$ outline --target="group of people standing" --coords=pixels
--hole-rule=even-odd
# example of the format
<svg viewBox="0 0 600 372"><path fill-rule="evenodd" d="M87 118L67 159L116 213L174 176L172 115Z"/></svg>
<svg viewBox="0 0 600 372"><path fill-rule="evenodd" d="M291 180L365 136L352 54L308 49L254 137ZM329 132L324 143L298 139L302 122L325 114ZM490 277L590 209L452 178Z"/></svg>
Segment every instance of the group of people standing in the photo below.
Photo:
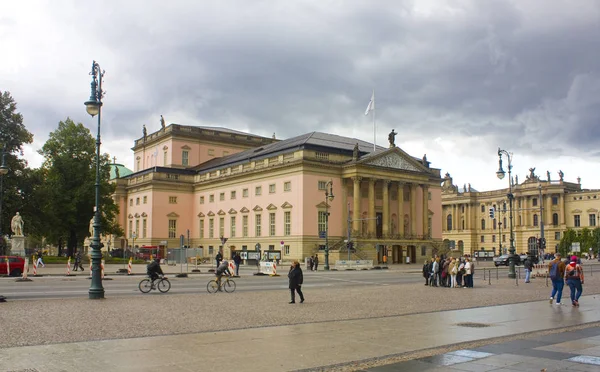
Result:
<svg viewBox="0 0 600 372"><path fill-rule="evenodd" d="M307 265L307 270L314 271L318 271L319 259L318 255L313 255L315 256L310 256L310 258L308 258Z"/></svg>
<svg viewBox="0 0 600 372"><path fill-rule="evenodd" d="M582 293L584 281L584 274L581 265L581 260L576 256L571 256L567 264L563 261L560 253L557 253L554 260L548 264L548 271L553 287L549 301L551 305L556 299L556 305L561 305L562 292L565 282L570 287L570 297L572 306L577 307L579 306L579 299Z"/></svg>
<svg viewBox="0 0 600 372"><path fill-rule="evenodd" d="M425 260L422 271L426 286L456 288L473 288L473 276L475 268L469 257L454 258L435 255L431 260Z"/></svg>

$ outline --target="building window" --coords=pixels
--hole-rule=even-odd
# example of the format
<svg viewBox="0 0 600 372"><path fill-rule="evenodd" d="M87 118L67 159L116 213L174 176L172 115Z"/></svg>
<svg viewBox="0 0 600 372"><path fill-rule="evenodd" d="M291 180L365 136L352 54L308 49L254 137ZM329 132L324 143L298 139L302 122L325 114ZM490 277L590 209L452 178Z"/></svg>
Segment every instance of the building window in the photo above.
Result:
<svg viewBox="0 0 600 372"><path fill-rule="evenodd" d="M214 201L214 194L210 194L209 197L209 203L215 202Z"/></svg>
<svg viewBox="0 0 600 372"><path fill-rule="evenodd" d="M255 194L256 196L260 196L262 193L262 188L261 186L257 186L256 188L255 186Z"/></svg>
<svg viewBox="0 0 600 372"><path fill-rule="evenodd" d="M231 200L235 200L236 198L236 191L231 191L230 194L230 198Z"/></svg>
<svg viewBox="0 0 600 372"><path fill-rule="evenodd" d="M426 256L426 247L427 246L423 245L421 247L421 256Z"/></svg>
<svg viewBox="0 0 600 372"><path fill-rule="evenodd" d="M225 230L224 222L225 218L224 217L220 217L219 220L219 235L220 237L224 237L224 228Z"/></svg>
<svg viewBox="0 0 600 372"><path fill-rule="evenodd" d="M225 201L225 193L223 192L221 192L219 196L219 200L221 201Z"/></svg>
<svg viewBox="0 0 600 372"><path fill-rule="evenodd" d="M255 236L257 237L261 236L261 214L256 214L255 217Z"/></svg>
<svg viewBox="0 0 600 372"><path fill-rule="evenodd" d="M209 220L209 238L214 238L214 220L215 219L211 218Z"/></svg>
<svg viewBox="0 0 600 372"><path fill-rule="evenodd" d="M213 246L209 246L208 249L209 253L210 254L208 255L212 257L214 254L214 248Z"/></svg>
<svg viewBox="0 0 600 372"><path fill-rule="evenodd" d="M182 151L182 165L184 166L188 166L189 164L189 152L187 150L183 150L185 151Z"/></svg>
<svg viewBox="0 0 600 372"><path fill-rule="evenodd" d="M243 237L248 237L248 217L249 216L245 215L243 217Z"/></svg>
<svg viewBox="0 0 600 372"><path fill-rule="evenodd" d="M558 196L552 196L552 205L558 205L558 200L559 200Z"/></svg>
<svg viewBox="0 0 600 372"><path fill-rule="evenodd" d="M284 182L284 192L292 191L291 190L291 182L287 181L289 182Z"/></svg>
<svg viewBox="0 0 600 372"><path fill-rule="evenodd" d="M284 235L286 236L290 236L291 234L291 212L287 211L285 212L284 213Z"/></svg>
<svg viewBox="0 0 600 372"><path fill-rule="evenodd" d="M532 201L532 206L534 206L534 207L538 205L538 200L537 198L533 198Z"/></svg>
<svg viewBox="0 0 600 372"><path fill-rule="evenodd" d="M248 189L249 188L244 188L242 194L243 198L247 198L249 194Z"/></svg>
<svg viewBox="0 0 600 372"><path fill-rule="evenodd" d="M326 229L326 212L324 211L319 211L318 214L318 230L319 234L324 233Z"/></svg>
<svg viewBox="0 0 600 372"><path fill-rule="evenodd" d="M169 204L177 204L177 197L175 196L169 196Z"/></svg>
<svg viewBox="0 0 600 372"><path fill-rule="evenodd" d="M451 231L453 226L452 225L452 216L450 213L447 217L447 230L450 231Z"/></svg>
<svg viewBox="0 0 600 372"><path fill-rule="evenodd" d="M485 237L483 234L480 238L480 242L483 243L485 242Z"/></svg>
<svg viewBox="0 0 600 372"><path fill-rule="evenodd" d="M164 151L163 154L163 165L166 166L167 164L167 151Z"/></svg>
<svg viewBox="0 0 600 372"><path fill-rule="evenodd" d="M431 192L428 192L428 200L431 201L432 199L431 200L432 196Z"/></svg>
<svg viewBox="0 0 600 372"><path fill-rule="evenodd" d="M136 168L139 172L140 168L140 160L138 159L136 163Z"/></svg>
<svg viewBox="0 0 600 372"><path fill-rule="evenodd" d="M131 237L133 236L132 232L133 234L133 223L130 219L129 224L129 236Z"/></svg>
<svg viewBox="0 0 600 372"><path fill-rule="evenodd" d="M147 234L147 219L143 219L142 222L142 238L146 238Z"/></svg>
<svg viewBox="0 0 600 372"><path fill-rule="evenodd" d="M284 245L284 255L290 255L290 246L288 245Z"/></svg>
<svg viewBox="0 0 600 372"><path fill-rule="evenodd" d="M204 238L204 219L200 219L199 222L199 236L200 238Z"/></svg>
<svg viewBox="0 0 600 372"><path fill-rule="evenodd" d="M275 184L270 184L269 187L269 193L272 194L276 192L276 189Z"/></svg>
<svg viewBox="0 0 600 372"><path fill-rule="evenodd" d="M136 219L135 230L137 238L138 237L140 237L139 230L140 230L139 227L140 223L139 219Z"/></svg>
<svg viewBox="0 0 600 372"><path fill-rule="evenodd" d="M560 232L555 232L555 237L553 238L557 241L561 241L559 240L561 239Z"/></svg>
<svg viewBox="0 0 600 372"><path fill-rule="evenodd" d="M496 241L496 235L492 235L492 243L495 243Z"/></svg>
<svg viewBox="0 0 600 372"><path fill-rule="evenodd" d="M555 226L559 225L559 221L558 214L556 213L554 213L552 217L552 224Z"/></svg>
<svg viewBox="0 0 600 372"><path fill-rule="evenodd" d="M231 216L230 219L230 237L235 237L236 233L236 218L235 216Z"/></svg>
<svg viewBox="0 0 600 372"><path fill-rule="evenodd" d="M574 215L574 227L579 227L581 226L580 215Z"/></svg>
<svg viewBox="0 0 600 372"><path fill-rule="evenodd" d="M213 150L215 149L208 149L208 156L214 156L215 151Z"/></svg>
<svg viewBox="0 0 600 372"><path fill-rule="evenodd" d="M533 226L538 226L538 216L539 215L535 214L533 216Z"/></svg>
<svg viewBox="0 0 600 372"><path fill-rule="evenodd" d="M138 196L136 199L136 205L140 205L140 199Z"/></svg>
<svg viewBox="0 0 600 372"><path fill-rule="evenodd" d="M481 229L484 230L485 230L485 219L482 219L481 222Z"/></svg>
<svg viewBox="0 0 600 372"><path fill-rule="evenodd" d="M168 237L171 238L175 238L176 236L177 226L177 222L176 220L170 219L168 222Z"/></svg>
<svg viewBox="0 0 600 372"><path fill-rule="evenodd" d="M504 225L506 229L507 227L507 222L506 217L503 217L503 227Z"/></svg>
<svg viewBox="0 0 600 372"><path fill-rule="evenodd" d="M493 229L496 230L497 226L497 220L495 219L493 219Z"/></svg>
<svg viewBox="0 0 600 372"><path fill-rule="evenodd" d="M594 214L589 214L589 226L596 226L596 215Z"/></svg>
<svg viewBox="0 0 600 372"><path fill-rule="evenodd" d="M274 213L269 213L269 235L271 236L275 236L276 226L276 214Z"/></svg>
<svg viewBox="0 0 600 372"><path fill-rule="evenodd" d="M485 213L485 205L482 204L481 207L481 212L484 213Z"/></svg>
<svg viewBox="0 0 600 372"><path fill-rule="evenodd" d="M327 181L318 181L318 190L326 190L326 187Z"/></svg>
<svg viewBox="0 0 600 372"><path fill-rule="evenodd" d="M144 196L143 199L143 204L147 204L147 196Z"/></svg>
<svg viewBox="0 0 600 372"><path fill-rule="evenodd" d="M133 206L133 200L131 197L129 204L131 206Z"/></svg>
<svg viewBox="0 0 600 372"><path fill-rule="evenodd" d="M506 242L506 236L504 233L502 236L502 241L505 242Z"/></svg>
<svg viewBox="0 0 600 372"><path fill-rule="evenodd" d="M200 196L200 204L204 204L205 202L205 198L204 196Z"/></svg>

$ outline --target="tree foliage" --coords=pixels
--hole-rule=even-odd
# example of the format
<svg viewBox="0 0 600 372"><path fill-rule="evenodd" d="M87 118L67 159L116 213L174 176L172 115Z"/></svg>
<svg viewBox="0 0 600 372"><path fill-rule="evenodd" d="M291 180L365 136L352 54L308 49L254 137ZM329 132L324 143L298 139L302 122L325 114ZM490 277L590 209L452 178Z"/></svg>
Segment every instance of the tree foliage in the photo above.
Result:
<svg viewBox="0 0 600 372"><path fill-rule="evenodd" d="M80 123L76 124L69 118L64 121L59 122L58 128L51 133L48 140L39 152L44 158L42 169L45 179L44 187L40 194L44 196L45 202L42 209L46 219L44 234L51 243L60 244L65 238L67 245L67 254L72 255L75 248L82 245L85 237L90 235L89 230L89 223L94 214L96 169L95 156L95 141L90 131ZM104 154L100 159L100 203L102 215L102 228L101 233L122 235L122 229L112 222L118 212L118 206L114 203L112 196L115 186L109 182L110 161L108 155Z"/></svg>
<svg viewBox="0 0 600 372"><path fill-rule="evenodd" d="M597 253L600 248L600 228L596 227L593 231L588 228L584 228L578 231L568 228L563 234L563 236L559 244L559 251L564 257L572 253L573 253L571 247L574 242L580 243L581 253L588 252L590 248Z"/></svg>

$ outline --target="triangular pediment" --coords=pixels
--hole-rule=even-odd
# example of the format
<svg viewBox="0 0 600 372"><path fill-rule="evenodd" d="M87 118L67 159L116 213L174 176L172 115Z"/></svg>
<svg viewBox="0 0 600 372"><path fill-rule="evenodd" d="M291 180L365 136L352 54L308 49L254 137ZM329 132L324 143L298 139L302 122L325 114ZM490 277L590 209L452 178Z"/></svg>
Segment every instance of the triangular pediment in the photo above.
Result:
<svg viewBox="0 0 600 372"><path fill-rule="evenodd" d="M134 218L139 218L140 216L139 212L138 214L137 212L134 216L136 217Z"/></svg>
<svg viewBox="0 0 600 372"><path fill-rule="evenodd" d="M598 211L599 210L595 208L591 208L586 211L589 213L597 213Z"/></svg>
<svg viewBox="0 0 600 372"><path fill-rule="evenodd" d="M145 212L144 212L140 215L143 217L147 217L147 213Z"/></svg>
<svg viewBox="0 0 600 372"><path fill-rule="evenodd" d="M278 208L273 204L269 204L267 207L268 210L275 210Z"/></svg>
<svg viewBox="0 0 600 372"><path fill-rule="evenodd" d="M181 147L181 149L186 150L191 150L191 147L187 145L185 145Z"/></svg>
<svg viewBox="0 0 600 372"><path fill-rule="evenodd" d="M285 203L281 205L281 208L286 209L292 208L293 207L290 203L286 202L283 202Z"/></svg>
<svg viewBox="0 0 600 372"><path fill-rule="evenodd" d="M214 216L215 215L214 212L210 211L208 212L208 216Z"/></svg>
<svg viewBox="0 0 600 372"><path fill-rule="evenodd" d="M196 216L201 217L205 217L205 214L201 212Z"/></svg>
<svg viewBox="0 0 600 372"><path fill-rule="evenodd" d="M225 215L226 214L223 210L219 210L217 214L220 215Z"/></svg>
<svg viewBox="0 0 600 372"><path fill-rule="evenodd" d="M320 202L320 203L315 206L318 208L330 208L331 206L332 205L328 205L323 201Z"/></svg>
<svg viewBox="0 0 600 372"><path fill-rule="evenodd" d="M180 216L176 213L174 212L170 212L172 213L167 214L167 217L177 218Z"/></svg>
<svg viewBox="0 0 600 372"><path fill-rule="evenodd" d="M575 209L570 212L576 214L577 214L582 212L583 211L579 209Z"/></svg>
<svg viewBox="0 0 600 372"><path fill-rule="evenodd" d="M237 211L235 209L231 208L228 212L230 214L237 214Z"/></svg>
<svg viewBox="0 0 600 372"><path fill-rule="evenodd" d="M245 207L244 207L239 211L242 213L248 213L249 211L249 209Z"/></svg>
<svg viewBox="0 0 600 372"><path fill-rule="evenodd" d="M253 211L258 212L258 211L262 211L263 210L260 206L256 205L253 209Z"/></svg>
<svg viewBox="0 0 600 372"><path fill-rule="evenodd" d="M425 172L429 173L429 169L421 163L399 148L395 147L376 155L365 158L358 163L362 164L407 171L418 172Z"/></svg>
<svg viewBox="0 0 600 372"><path fill-rule="evenodd" d="M128 219L132 219L133 217L132 213L131 215L130 213L128 216Z"/></svg>

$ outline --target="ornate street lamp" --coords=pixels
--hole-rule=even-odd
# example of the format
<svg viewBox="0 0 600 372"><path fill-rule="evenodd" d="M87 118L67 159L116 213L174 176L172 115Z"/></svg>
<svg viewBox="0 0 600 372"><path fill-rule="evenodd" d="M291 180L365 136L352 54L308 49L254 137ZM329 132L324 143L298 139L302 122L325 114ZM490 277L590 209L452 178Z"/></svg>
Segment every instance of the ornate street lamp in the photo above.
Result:
<svg viewBox="0 0 600 372"><path fill-rule="evenodd" d="M499 168L496 174L499 179L503 179L505 176L505 172L502 167L502 155L504 154L508 160L509 192L507 196L509 200L509 209L510 231L509 265L509 269L508 278L516 278L516 274L515 267L517 257L515 253L514 239L513 222L513 204L514 196L512 192L513 183L511 174L512 168L512 154L503 149L498 148L499 164Z"/></svg>
<svg viewBox="0 0 600 372"><path fill-rule="evenodd" d="M4 239L2 235L2 215L3 195L3 181L4 175L8 174L8 169L5 162L5 150L3 146L2 151L2 162L0 166L0 242L4 242ZM2 254L6 254L5 252L1 252Z"/></svg>
<svg viewBox="0 0 600 372"><path fill-rule="evenodd" d="M326 206L325 221L325 236L326 240L325 251L325 259L324 270L330 270L329 261L329 256L328 233L328 223L329 211L328 213L329 206L329 202L333 202L334 198L332 187L332 182L331 180L327 182L325 189L325 202Z"/></svg>
<svg viewBox="0 0 600 372"><path fill-rule="evenodd" d="M92 249L91 255L92 267L92 276L91 285L89 291L89 299L100 299L104 298L104 289L102 285L101 268L101 262L102 256L101 249L103 245L100 240L101 217L100 204L100 137L102 100L104 93L102 90L102 82L105 71L101 70L99 64L93 61L92 69L89 75L92 75L91 90L91 95L89 100L85 102L86 110L92 117L98 115L98 123L96 145L96 171L95 194L95 210L93 226L94 233L90 246Z"/></svg>

